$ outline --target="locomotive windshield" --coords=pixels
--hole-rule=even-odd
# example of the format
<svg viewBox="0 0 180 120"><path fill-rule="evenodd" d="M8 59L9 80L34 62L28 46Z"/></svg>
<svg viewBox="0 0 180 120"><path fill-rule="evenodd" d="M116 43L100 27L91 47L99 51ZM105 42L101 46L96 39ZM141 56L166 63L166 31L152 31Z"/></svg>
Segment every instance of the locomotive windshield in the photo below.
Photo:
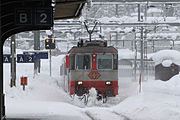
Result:
<svg viewBox="0 0 180 120"><path fill-rule="evenodd" d="M76 69L90 69L90 61L91 63L90 55L77 55L76 58Z"/></svg>
<svg viewBox="0 0 180 120"><path fill-rule="evenodd" d="M70 70L74 70L75 68L75 55L71 54L73 55L70 55Z"/></svg>
<svg viewBox="0 0 180 120"><path fill-rule="evenodd" d="M112 69L112 55L99 55L97 56L98 64L98 69Z"/></svg>
<svg viewBox="0 0 180 120"><path fill-rule="evenodd" d="M117 70L118 68L118 55L116 54L117 55L113 55L113 69Z"/></svg>

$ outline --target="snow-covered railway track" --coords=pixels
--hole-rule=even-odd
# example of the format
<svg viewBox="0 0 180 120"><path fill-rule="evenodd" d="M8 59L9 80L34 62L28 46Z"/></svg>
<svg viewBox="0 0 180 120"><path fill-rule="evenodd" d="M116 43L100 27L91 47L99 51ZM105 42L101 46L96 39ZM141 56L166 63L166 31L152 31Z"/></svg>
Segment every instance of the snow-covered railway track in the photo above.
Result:
<svg viewBox="0 0 180 120"><path fill-rule="evenodd" d="M89 120L107 120L111 119L116 120L131 120L131 119L124 115L113 111L101 109L97 110L98 109L90 109L92 110L88 110L84 113L91 119Z"/></svg>
<svg viewBox="0 0 180 120"><path fill-rule="evenodd" d="M91 112L86 111L85 114L92 120L97 120L89 113Z"/></svg>
<svg viewBox="0 0 180 120"><path fill-rule="evenodd" d="M124 115L116 112L115 111L111 112L113 113L120 116L124 118L123 120L131 120L131 119Z"/></svg>

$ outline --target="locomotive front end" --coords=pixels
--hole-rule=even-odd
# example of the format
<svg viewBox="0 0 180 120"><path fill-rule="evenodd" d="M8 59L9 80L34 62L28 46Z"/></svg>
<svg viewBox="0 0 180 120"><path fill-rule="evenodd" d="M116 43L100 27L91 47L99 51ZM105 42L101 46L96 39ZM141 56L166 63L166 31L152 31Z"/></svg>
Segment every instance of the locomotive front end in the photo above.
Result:
<svg viewBox="0 0 180 120"><path fill-rule="evenodd" d="M81 96L85 94L88 94L91 88L95 88L96 89L98 94L105 97L112 97L118 95L118 55L117 51L114 47L110 46L108 47L106 46L108 45L101 41L92 41L94 42L89 42L85 43L80 46L72 48L69 53L69 72L68 76L69 80L69 89L70 95L76 94L77 96Z"/></svg>

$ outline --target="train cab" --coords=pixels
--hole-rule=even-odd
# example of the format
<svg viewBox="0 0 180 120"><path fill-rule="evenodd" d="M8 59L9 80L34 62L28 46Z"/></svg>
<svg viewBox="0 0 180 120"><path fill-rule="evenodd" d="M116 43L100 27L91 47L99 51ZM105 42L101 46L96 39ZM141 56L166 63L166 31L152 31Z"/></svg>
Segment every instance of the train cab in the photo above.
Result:
<svg viewBox="0 0 180 120"><path fill-rule="evenodd" d="M111 46L107 46L107 42L105 41L86 41L85 43L81 42L82 43L78 43L78 45L71 48L68 55L66 59L66 68L68 68L68 86L70 94L71 95L75 94L79 96L82 96L83 94L87 94L89 89L93 87L99 92L97 93L103 95L101 96L106 96L110 97L115 96L118 94L118 52L115 48Z"/></svg>

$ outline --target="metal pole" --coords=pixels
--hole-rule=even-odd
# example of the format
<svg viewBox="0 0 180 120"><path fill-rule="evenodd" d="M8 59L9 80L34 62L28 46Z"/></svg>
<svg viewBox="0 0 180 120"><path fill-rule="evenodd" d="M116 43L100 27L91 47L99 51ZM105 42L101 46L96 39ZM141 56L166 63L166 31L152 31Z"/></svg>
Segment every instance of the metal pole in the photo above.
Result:
<svg viewBox="0 0 180 120"><path fill-rule="evenodd" d="M118 17L118 4L116 4L116 12L115 10L116 13L116 17Z"/></svg>
<svg viewBox="0 0 180 120"><path fill-rule="evenodd" d="M135 53L134 66L134 75L135 79L134 79L136 82L137 69L137 45L136 36L136 32L135 34L135 44L134 42L135 48Z"/></svg>
<svg viewBox="0 0 180 120"><path fill-rule="evenodd" d="M34 50L40 50L40 31L34 31ZM34 74L40 73L40 60L38 59L36 59L34 63Z"/></svg>
<svg viewBox="0 0 180 120"><path fill-rule="evenodd" d="M116 50L118 46L118 32L116 32Z"/></svg>
<svg viewBox="0 0 180 120"><path fill-rule="evenodd" d="M135 53L134 66L134 78L136 79L134 79L136 82L137 72L137 45L136 36L136 32L135 35ZM140 4L138 4L138 22L140 22L140 17L141 19L140 14L141 10L140 9Z"/></svg>
<svg viewBox="0 0 180 120"><path fill-rule="evenodd" d="M138 4L138 20L140 23L140 4Z"/></svg>
<svg viewBox="0 0 180 120"><path fill-rule="evenodd" d="M16 50L15 40L15 36L14 34L11 38L11 81L10 85L11 87L16 86L16 56L15 58Z"/></svg>
<svg viewBox="0 0 180 120"><path fill-rule="evenodd" d="M89 33L89 40L91 43L91 33Z"/></svg>
<svg viewBox="0 0 180 120"><path fill-rule="evenodd" d="M110 34L110 47L111 45L111 32Z"/></svg>
<svg viewBox="0 0 180 120"><path fill-rule="evenodd" d="M51 61L52 63L51 58L51 48L50 50L50 77L52 75L51 66Z"/></svg>
<svg viewBox="0 0 180 120"><path fill-rule="evenodd" d="M155 51L155 47L154 44L155 46L155 41L153 39L153 54Z"/></svg>
<svg viewBox="0 0 180 120"><path fill-rule="evenodd" d="M142 79L141 79L143 82L144 78L144 72L143 74L144 70L143 57L143 51L144 53L143 47L144 49L143 42L144 42L143 39L143 27L141 27L141 75Z"/></svg>

